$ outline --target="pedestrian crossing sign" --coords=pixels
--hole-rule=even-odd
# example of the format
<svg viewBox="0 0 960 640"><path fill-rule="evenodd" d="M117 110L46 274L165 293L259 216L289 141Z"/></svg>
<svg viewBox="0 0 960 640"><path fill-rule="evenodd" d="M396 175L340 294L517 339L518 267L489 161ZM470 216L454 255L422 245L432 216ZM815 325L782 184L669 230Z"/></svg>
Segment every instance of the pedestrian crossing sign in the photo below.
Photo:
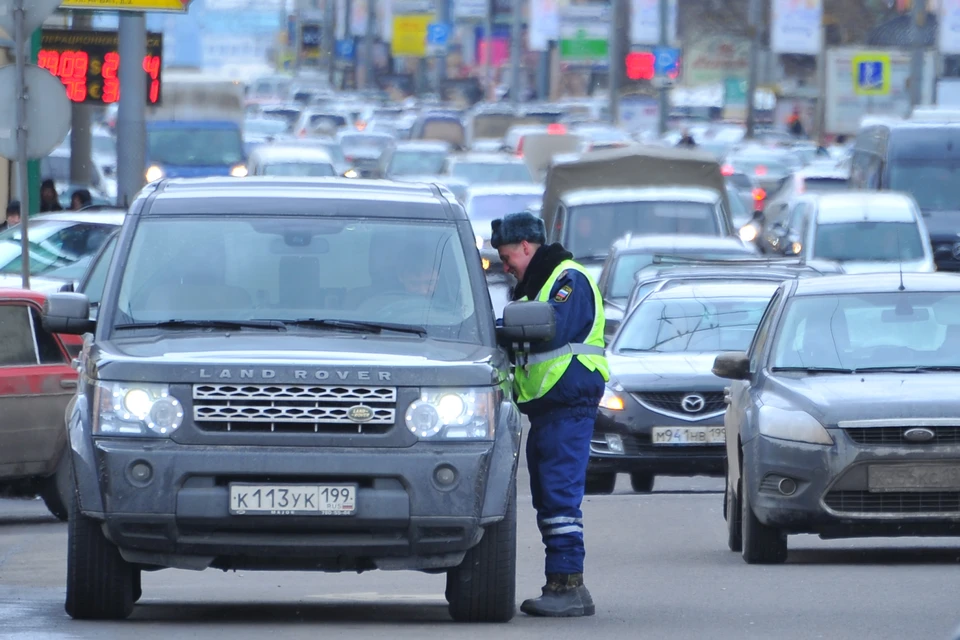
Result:
<svg viewBox="0 0 960 640"><path fill-rule="evenodd" d="M852 62L852 68L854 91L857 95L870 96L888 95L890 91L890 55L886 53L874 52L865 52L854 56Z"/></svg>

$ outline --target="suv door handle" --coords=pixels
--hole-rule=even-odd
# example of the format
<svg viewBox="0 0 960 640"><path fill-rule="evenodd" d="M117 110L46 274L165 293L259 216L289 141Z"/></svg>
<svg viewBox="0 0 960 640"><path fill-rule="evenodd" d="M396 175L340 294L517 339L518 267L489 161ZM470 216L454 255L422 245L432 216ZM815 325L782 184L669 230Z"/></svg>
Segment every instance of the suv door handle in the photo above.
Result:
<svg viewBox="0 0 960 640"><path fill-rule="evenodd" d="M77 389L78 385L77 380L69 379L60 379L60 386L64 389Z"/></svg>

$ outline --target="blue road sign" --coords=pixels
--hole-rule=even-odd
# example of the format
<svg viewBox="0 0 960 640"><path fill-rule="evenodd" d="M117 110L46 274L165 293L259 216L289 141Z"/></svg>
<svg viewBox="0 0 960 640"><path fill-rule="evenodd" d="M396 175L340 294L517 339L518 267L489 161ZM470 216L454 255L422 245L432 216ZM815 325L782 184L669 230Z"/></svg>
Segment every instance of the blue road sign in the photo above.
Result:
<svg viewBox="0 0 960 640"><path fill-rule="evenodd" d="M447 45L450 36L451 28L449 24L441 23L430 23L427 28L427 46L442 47Z"/></svg>
<svg viewBox="0 0 960 640"><path fill-rule="evenodd" d="M350 60L354 58L355 52L354 40L351 38L345 39L337 40L335 46L335 56L339 59Z"/></svg>
<svg viewBox="0 0 960 640"><path fill-rule="evenodd" d="M654 63L655 75L662 76L678 72L681 52L679 48L657 47L654 50L655 61Z"/></svg>
<svg viewBox="0 0 960 640"><path fill-rule="evenodd" d="M881 61L864 61L859 63L858 68L858 83L861 88L867 90L877 90L883 87L883 66Z"/></svg>

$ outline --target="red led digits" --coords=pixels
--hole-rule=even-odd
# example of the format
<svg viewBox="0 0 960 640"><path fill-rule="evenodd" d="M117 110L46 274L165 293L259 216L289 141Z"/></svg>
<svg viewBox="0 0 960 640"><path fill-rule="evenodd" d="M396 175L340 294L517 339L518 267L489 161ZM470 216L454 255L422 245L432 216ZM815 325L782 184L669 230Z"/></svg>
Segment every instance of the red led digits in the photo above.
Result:
<svg viewBox="0 0 960 640"><path fill-rule="evenodd" d="M87 96L87 75L89 68L89 55L83 51L66 51L60 52L53 50L41 50L38 55L38 65L59 77L65 86L68 98L75 102L83 102Z"/></svg>
<svg viewBox="0 0 960 640"><path fill-rule="evenodd" d="M111 104L118 101L120 88L117 75L119 67L119 55L115 52L105 53L101 74L103 78L103 88L102 99L104 103Z"/></svg>
<svg viewBox="0 0 960 640"><path fill-rule="evenodd" d="M38 66L47 70L53 74L59 76L59 65L60 55L58 51L50 50L41 50L38 54Z"/></svg>
<svg viewBox="0 0 960 640"><path fill-rule="evenodd" d="M143 70L150 75L149 100L151 104L157 103L159 96L160 83L159 76L161 65L161 59L157 56L151 56L149 55L144 58L143 65Z"/></svg>

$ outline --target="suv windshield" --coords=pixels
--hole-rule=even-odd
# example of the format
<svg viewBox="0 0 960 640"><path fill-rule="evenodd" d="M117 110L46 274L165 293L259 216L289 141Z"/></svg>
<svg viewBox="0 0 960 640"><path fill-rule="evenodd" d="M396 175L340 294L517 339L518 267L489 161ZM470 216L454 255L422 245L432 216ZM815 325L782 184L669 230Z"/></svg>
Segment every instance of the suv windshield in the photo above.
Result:
<svg viewBox="0 0 960 640"><path fill-rule="evenodd" d="M769 298L690 298L662 300L658 299L646 300L630 315L622 329L616 345L617 352L647 351L656 352L701 352L744 351L748 349L758 325L769 302Z"/></svg>
<svg viewBox="0 0 960 640"><path fill-rule="evenodd" d="M895 261L900 260L911 261L924 259L923 241L917 224L905 222L881 222L859 221L858 222L821 224L817 225L814 246L814 257L823 259L841 261Z"/></svg>
<svg viewBox="0 0 960 640"><path fill-rule="evenodd" d="M141 220L130 249L117 304L116 325L164 322L169 320L240 322L254 320L313 320L400 324L420 327L430 337L479 343L479 323L462 244L454 224L334 219L305 219L300 217L234 218L212 217Z"/></svg>
<svg viewBox="0 0 960 640"><path fill-rule="evenodd" d="M210 129L186 126L182 127L149 130L147 136L149 162L177 166L217 166L234 165L244 161L243 144L239 129L222 128Z"/></svg>
<svg viewBox="0 0 960 640"><path fill-rule="evenodd" d="M520 163L459 162L455 162L450 173L455 177L462 178L473 184L491 184L508 182L523 183L533 182L533 178L526 164Z"/></svg>
<svg viewBox="0 0 960 640"><path fill-rule="evenodd" d="M607 255L610 247L617 239L631 233L635 235L670 234L720 236L716 208L708 203L687 202L643 201L635 202L583 205L570 208L570 221L567 226L565 246L573 253L575 258L586 258Z"/></svg>
<svg viewBox="0 0 960 640"><path fill-rule="evenodd" d="M446 151L413 150L403 151L398 150L391 157L387 173L394 176L411 175L438 175L442 173L447 156Z"/></svg>

